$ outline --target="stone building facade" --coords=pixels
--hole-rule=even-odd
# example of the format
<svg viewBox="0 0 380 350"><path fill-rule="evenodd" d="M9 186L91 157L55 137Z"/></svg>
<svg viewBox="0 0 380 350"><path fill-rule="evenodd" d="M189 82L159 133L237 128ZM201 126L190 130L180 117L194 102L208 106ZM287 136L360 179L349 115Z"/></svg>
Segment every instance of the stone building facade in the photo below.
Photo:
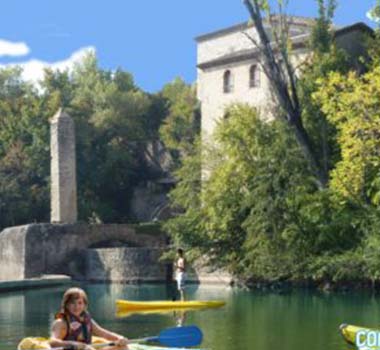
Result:
<svg viewBox="0 0 380 350"><path fill-rule="evenodd" d="M254 38L258 37L253 24L243 23L231 27L197 37L197 78L198 98L201 102L202 128L202 140L208 138L212 133L218 120L222 119L225 114L225 108L234 103L247 103L259 109L263 118L271 118L271 113L274 101L271 91L270 83L264 74L259 64L258 51L244 33ZM357 23L350 26L335 29L335 39L338 46L344 49L353 60L357 60L364 52L364 36L373 31L363 23ZM300 17L289 17L290 27L290 36L293 43L292 61L298 66L309 56L308 44L311 31L314 20Z"/></svg>

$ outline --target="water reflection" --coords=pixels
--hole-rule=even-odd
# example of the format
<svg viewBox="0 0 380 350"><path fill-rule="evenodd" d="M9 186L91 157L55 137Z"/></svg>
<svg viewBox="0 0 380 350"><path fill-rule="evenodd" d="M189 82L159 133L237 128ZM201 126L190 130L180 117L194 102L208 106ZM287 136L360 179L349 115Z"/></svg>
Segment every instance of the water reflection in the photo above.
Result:
<svg viewBox="0 0 380 350"><path fill-rule="evenodd" d="M22 338L29 335L34 332L43 335L47 335L54 313L54 307L57 307L56 300L63 289L52 289L42 289L37 292L12 292L0 294L0 349L15 349L15 345Z"/></svg>
<svg viewBox="0 0 380 350"><path fill-rule="evenodd" d="M3 347L13 343L18 336L19 330L24 328L24 324L25 306L25 299L23 295L16 295L8 294L1 298L0 299L0 323L1 327L0 348L2 349ZM12 321L16 318L17 322Z"/></svg>
<svg viewBox="0 0 380 350"><path fill-rule="evenodd" d="M339 325L344 322L364 326L374 327L380 324L380 297L363 293L339 294L324 294L301 291L282 294L251 292L218 287L188 285L186 291L188 300L202 300L219 299L227 301L227 305L219 309L208 309L193 311L174 311L164 314L136 314L123 318L115 317L115 299L146 300L171 300L169 288L164 285L87 284L81 286L88 293L91 313L98 322L105 327L132 338L159 334L161 330L179 325L196 325L204 332L204 341L201 347L218 350L271 350L275 349L288 350L342 350L347 349L338 331ZM14 350L19 340L27 336L47 336L50 325L57 310L66 287L48 289L32 290L21 292L0 294L0 350Z"/></svg>
<svg viewBox="0 0 380 350"><path fill-rule="evenodd" d="M180 310L176 310L178 311L173 311L173 314L176 326L179 327L184 326L185 324L186 319L186 315L188 311Z"/></svg>

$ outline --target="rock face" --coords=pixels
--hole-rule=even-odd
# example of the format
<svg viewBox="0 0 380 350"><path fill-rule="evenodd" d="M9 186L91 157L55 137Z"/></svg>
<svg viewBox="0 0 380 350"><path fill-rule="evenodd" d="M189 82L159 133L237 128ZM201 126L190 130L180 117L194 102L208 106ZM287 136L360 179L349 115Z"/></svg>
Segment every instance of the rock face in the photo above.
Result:
<svg viewBox="0 0 380 350"><path fill-rule="evenodd" d="M75 131L74 130L74 123L70 116L60 109L51 120L51 139L50 143L51 149L51 222L68 223L75 223L77 220L77 200L76 177Z"/></svg>
<svg viewBox="0 0 380 350"><path fill-rule="evenodd" d="M226 270L221 268L217 268L211 264L206 256L204 256L193 262L191 266L187 272L187 281L190 283L212 284L231 285L234 283L234 276Z"/></svg>

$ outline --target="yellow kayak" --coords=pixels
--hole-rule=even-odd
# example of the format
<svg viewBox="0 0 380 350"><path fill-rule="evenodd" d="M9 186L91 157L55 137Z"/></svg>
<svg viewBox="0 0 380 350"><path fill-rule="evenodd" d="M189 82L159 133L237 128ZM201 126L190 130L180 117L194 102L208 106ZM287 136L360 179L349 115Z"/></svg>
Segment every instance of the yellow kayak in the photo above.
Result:
<svg viewBox="0 0 380 350"><path fill-rule="evenodd" d="M41 337L29 337L23 339L18 345L17 350L42 350L47 349L45 350L51 349L49 343L49 339ZM164 347L160 346L132 343L127 345L130 350L186 350L186 348ZM102 349L102 344L104 344L110 341L103 338L97 337L92 337L92 345L96 348ZM197 349L191 348L190 350L203 350L201 349Z"/></svg>
<svg viewBox="0 0 380 350"><path fill-rule="evenodd" d="M17 350L21 350L46 349L51 349L48 338L38 337L29 337L22 339L20 343L18 345ZM103 338L97 337L92 337L92 344L103 344L109 342L109 341Z"/></svg>
<svg viewBox="0 0 380 350"><path fill-rule="evenodd" d="M158 310L188 309L214 308L221 307L225 305L225 301L216 300L208 301L136 301L120 300L116 300L116 305L118 310L129 311Z"/></svg>
<svg viewBox="0 0 380 350"><path fill-rule="evenodd" d="M360 336L360 342L364 343L366 339L366 335L367 333L372 331L379 335L380 335L380 329L375 329L363 327L352 325L346 324L342 324L340 327L340 331L343 337L346 341L348 343L352 345L357 346L356 341L356 337L358 332L360 331L364 332L364 334ZM380 348L375 346L373 347L368 347L362 346L361 349L378 349Z"/></svg>

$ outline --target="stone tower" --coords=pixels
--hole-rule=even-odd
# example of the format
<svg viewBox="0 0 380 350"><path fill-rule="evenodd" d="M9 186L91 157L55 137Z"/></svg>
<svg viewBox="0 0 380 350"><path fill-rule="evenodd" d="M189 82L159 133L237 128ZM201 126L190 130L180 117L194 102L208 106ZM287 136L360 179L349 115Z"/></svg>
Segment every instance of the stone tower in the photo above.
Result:
<svg viewBox="0 0 380 350"><path fill-rule="evenodd" d="M50 142L51 152L51 222L70 223L75 223L77 220L77 201L76 178L76 163L75 140L75 133L74 122L70 116L59 109L50 121L51 125L50 132L51 138Z"/></svg>

